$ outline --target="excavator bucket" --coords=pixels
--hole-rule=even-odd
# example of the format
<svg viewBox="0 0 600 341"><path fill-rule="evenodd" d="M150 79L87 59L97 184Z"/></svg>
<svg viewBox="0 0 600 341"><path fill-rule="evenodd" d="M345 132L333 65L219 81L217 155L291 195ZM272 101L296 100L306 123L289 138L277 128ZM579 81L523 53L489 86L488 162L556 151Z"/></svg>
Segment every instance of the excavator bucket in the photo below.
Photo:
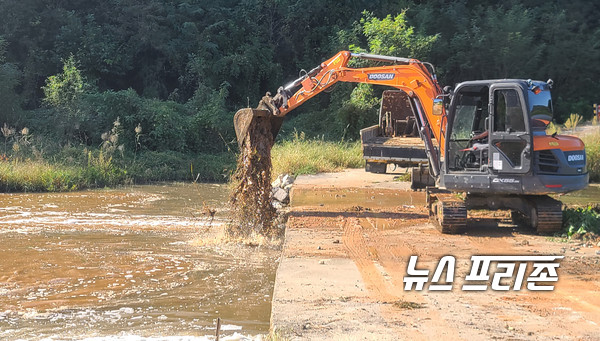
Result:
<svg viewBox="0 0 600 341"><path fill-rule="evenodd" d="M239 148L242 149L251 126L257 122L257 120L268 120L270 123L270 130L274 141L279 132L283 121L283 117L279 117L273 116L269 110L263 109L244 108L239 110L234 117L234 126Z"/></svg>

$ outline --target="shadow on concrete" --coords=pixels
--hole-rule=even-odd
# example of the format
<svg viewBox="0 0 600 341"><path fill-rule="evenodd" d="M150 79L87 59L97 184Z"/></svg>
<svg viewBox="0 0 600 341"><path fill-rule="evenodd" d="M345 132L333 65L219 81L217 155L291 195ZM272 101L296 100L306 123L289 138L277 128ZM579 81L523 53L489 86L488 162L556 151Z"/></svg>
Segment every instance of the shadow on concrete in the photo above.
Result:
<svg viewBox="0 0 600 341"><path fill-rule="evenodd" d="M428 219L428 215L424 214L397 212L374 212L366 210L364 211L293 211L289 213L289 217L317 217L330 218L341 217L348 218L352 217L359 218L372 218L395 219Z"/></svg>
<svg viewBox="0 0 600 341"><path fill-rule="evenodd" d="M515 234L524 235L537 235L536 231L528 227L515 225L510 222L510 219L494 217L496 218L469 218L467 222L467 228L460 234L476 237L483 237L500 238L509 237Z"/></svg>

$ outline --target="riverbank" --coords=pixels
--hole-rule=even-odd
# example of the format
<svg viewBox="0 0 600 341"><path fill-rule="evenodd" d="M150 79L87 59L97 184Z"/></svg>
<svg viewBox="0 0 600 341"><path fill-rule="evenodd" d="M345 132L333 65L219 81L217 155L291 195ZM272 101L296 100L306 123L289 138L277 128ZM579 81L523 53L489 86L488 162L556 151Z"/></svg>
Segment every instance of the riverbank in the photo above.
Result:
<svg viewBox="0 0 600 341"><path fill-rule="evenodd" d="M5 146L5 153L0 155L0 192L60 192L94 188L113 187L129 184L143 184L166 181L209 182L227 182L235 167L236 156L233 145L231 151L213 154L187 153L173 151L129 150L120 150L113 145L104 145L98 149L80 145L71 145L61 146L46 138L26 139L22 135L16 144ZM327 172L334 172L349 168L364 168L364 162L360 142L329 141L318 139L307 139L301 132L273 145L272 154L273 174L290 174L294 176ZM575 134L583 139L586 145L588 170L590 174L590 181L595 182L600 181L600 126L586 126L579 129Z"/></svg>
<svg viewBox="0 0 600 341"><path fill-rule="evenodd" d="M99 148L95 149L84 146L74 146L45 148L39 147L45 143L33 143L16 148L17 152L0 155L0 192L59 192L133 184L145 184L166 181L211 182L227 182L235 167L236 156L233 151L215 154L196 154L171 151L142 151L135 153L108 148ZM307 139L301 134L275 145L272 152L273 164L273 174L313 174L321 172L339 171L346 168L363 167L362 151L358 142L333 142L316 139Z"/></svg>
<svg viewBox="0 0 600 341"><path fill-rule="evenodd" d="M424 194L407 191L406 184L393 181L393 175L368 174L359 169L340 173L298 177L292 191L291 211L286 230L286 238L275 282L271 320L271 327L292 340L367 339L387 340L408 339L489 339L493 338L546 339L558 337L565 339L594 339L600 319L600 269L598 247L587 247L580 241L565 241L532 234L529 230L511 225L508 219L494 215L472 217L466 232L460 235L442 235L429 223L424 205ZM469 269L470 256L484 254L527 255L564 255L559 270L559 279L553 292L507 291L462 292L460 288ZM403 280L410 255L420 256L418 268L433 270L441 256L454 255L457 262L454 288L451 292L419 291L403 291Z"/></svg>
<svg viewBox="0 0 600 341"><path fill-rule="evenodd" d="M135 155L112 153L101 150L91 150L81 146L65 148L58 152L47 155L7 156L0 160L0 192L62 192L95 188L116 187L121 185L140 184L168 181L206 182L226 182L235 166L235 157L232 153L192 155L174 152L153 152L149 151Z"/></svg>

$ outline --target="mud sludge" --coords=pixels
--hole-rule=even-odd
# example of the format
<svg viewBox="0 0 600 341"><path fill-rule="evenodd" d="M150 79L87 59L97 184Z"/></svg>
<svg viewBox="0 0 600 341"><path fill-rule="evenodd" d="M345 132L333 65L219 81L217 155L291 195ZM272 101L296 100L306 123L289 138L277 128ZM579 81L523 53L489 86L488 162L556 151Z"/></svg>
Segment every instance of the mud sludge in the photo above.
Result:
<svg viewBox="0 0 600 341"><path fill-rule="evenodd" d="M232 177L233 188L230 198L230 203L232 210L232 222L227 226L226 231L229 236L245 238L255 234L270 236L274 234L273 222L277 212L271 203L271 149L274 143L271 128L271 119L264 117L255 117L250 125L238 158L236 171Z"/></svg>

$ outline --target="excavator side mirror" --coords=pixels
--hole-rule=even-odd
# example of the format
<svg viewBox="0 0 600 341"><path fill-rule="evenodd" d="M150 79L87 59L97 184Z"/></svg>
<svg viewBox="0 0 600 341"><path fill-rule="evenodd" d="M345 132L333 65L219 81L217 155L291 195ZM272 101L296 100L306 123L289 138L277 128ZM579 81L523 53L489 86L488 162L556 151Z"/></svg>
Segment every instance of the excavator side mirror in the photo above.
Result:
<svg viewBox="0 0 600 341"><path fill-rule="evenodd" d="M443 114L444 104L444 100L439 98L437 98L433 100L433 109L432 111L433 115L437 116L441 116Z"/></svg>

